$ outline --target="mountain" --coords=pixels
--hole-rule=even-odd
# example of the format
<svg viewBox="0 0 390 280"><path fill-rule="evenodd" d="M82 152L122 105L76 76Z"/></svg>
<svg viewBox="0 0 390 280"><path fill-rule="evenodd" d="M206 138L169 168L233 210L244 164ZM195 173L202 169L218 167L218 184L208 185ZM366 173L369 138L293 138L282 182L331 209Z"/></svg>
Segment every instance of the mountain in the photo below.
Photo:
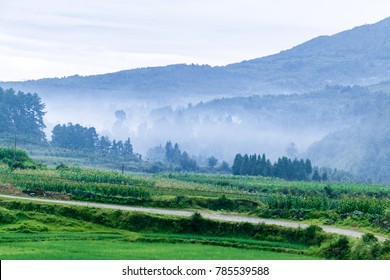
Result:
<svg viewBox="0 0 390 280"><path fill-rule="evenodd" d="M153 67L121 71L116 73L88 76L73 76L62 78L45 79L22 82L4 82L0 85L6 88L11 87L25 91L38 92L43 98L55 95L70 95L83 93L84 96L115 96L115 98L128 98L162 100L173 100L197 96L199 100L207 97L226 96L247 96L255 94L267 94L301 92L322 88L326 85L338 84L343 85L365 85L377 83L386 80L390 80L390 17L375 24L361 26L330 36L320 36L286 51L273 55L220 67L211 67L207 65L171 65L163 67Z"/></svg>
<svg viewBox="0 0 390 280"><path fill-rule="evenodd" d="M375 24L362 26L330 36L322 36L275 55L243 62L227 66L231 71L244 72L253 77L258 77L259 84L265 81L282 88L296 90L304 90L322 87L327 84L356 85L367 85L390 79L390 17Z"/></svg>

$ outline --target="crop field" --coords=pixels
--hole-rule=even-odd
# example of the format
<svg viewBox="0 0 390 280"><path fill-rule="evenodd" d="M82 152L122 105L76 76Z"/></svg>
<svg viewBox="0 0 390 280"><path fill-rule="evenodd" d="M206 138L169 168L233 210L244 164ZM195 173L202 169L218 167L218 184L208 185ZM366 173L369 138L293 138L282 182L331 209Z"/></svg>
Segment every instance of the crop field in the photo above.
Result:
<svg viewBox="0 0 390 280"><path fill-rule="evenodd" d="M302 221L307 220L317 223L341 225L368 229L372 231L386 234L390 233L390 187L386 186L308 182L296 182L260 177L221 175L188 174L136 175L124 175L116 172L99 170L75 168L32 170L18 170L11 171L4 167L0 169L0 182L10 184L22 191L42 190L47 196L53 193L67 195L70 199L75 200L177 209L201 209L248 214L261 217L289 219Z"/></svg>
<svg viewBox="0 0 390 280"><path fill-rule="evenodd" d="M296 182L260 177L182 173L146 175L123 174L111 171L62 166L56 169L44 167L32 169L12 169L0 164L0 193L26 196L31 195L58 199L174 209L185 209L236 214L267 218L300 221L314 225L331 225L360 230L368 234L362 239L347 238L325 233L317 226L306 229L294 229L275 226L211 221L198 216L186 218L129 213L125 211L54 205L46 203L15 201L11 199L0 198L0 259L296 259L317 259L321 258L340 259L390 259L390 241L380 242L370 233L390 237L390 188L386 186L308 182Z"/></svg>

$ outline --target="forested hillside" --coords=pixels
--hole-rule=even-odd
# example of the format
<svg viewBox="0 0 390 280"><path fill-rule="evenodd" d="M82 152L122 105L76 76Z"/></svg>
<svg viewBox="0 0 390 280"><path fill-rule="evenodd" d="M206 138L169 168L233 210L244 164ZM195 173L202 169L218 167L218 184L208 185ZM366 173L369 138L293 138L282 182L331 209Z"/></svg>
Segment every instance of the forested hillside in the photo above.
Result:
<svg viewBox="0 0 390 280"><path fill-rule="evenodd" d="M388 164L390 155L388 138L389 130L390 95L386 93L372 92L365 88L356 86L352 87L335 86L303 95L259 96L219 99L174 111L166 108L154 111L150 117L153 129L143 130L141 135L145 140L155 137L154 132L164 133L165 128L169 128L181 131L176 134L181 143L188 143L185 148L191 150L214 152L218 158L234 158L236 153L266 153L274 161L285 154L292 158L297 157L306 157L312 159L314 164L348 171L365 178L370 178L375 182L389 182L390 171Z"/></svg>

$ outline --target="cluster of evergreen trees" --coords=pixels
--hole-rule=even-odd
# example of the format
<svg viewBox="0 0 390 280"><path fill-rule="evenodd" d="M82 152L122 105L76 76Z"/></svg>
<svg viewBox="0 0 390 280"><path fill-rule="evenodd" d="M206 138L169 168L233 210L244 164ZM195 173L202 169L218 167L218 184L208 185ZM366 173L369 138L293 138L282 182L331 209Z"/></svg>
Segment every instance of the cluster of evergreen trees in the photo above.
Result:
<svg viewBox="0 0 390 280"><path fill-rule="evenodd" d="M38 95L29 93L25 94L22 92L16 92L12 89L5 90L0 87L0 134L5 135L21 135L36 142L42 142L46 141L45 135L43 131L45 127L43 120L45 114L44 109L44 105Z"/></svg>
<svg viewBox="0 0 390 280"><path fill-rule="evenodd" d="M168 141L165 146L165 158L166 162L167 162L174 165L180 166L182 170L189 171L194 171L198 170L198 166L195 160L191 159L186 151L182 152L181 152L178 144L172 145L172 141Z"/></svg>
<svg viewBox="0 0 390 280"><path fill-rule="evenodd" d="M53 128L51 145L61 148L84 151L93 152L102 157L111 157L128 161L134 160L138 157L133 152L133 148L129 137L125 142L115 140L111 141L109 137L103 136L99 137L94 127L84 127L79 124L74 124L70 123L66 125L58 125Z"/></svg>
<svg viewBox="0 0 390 280"><path fill-rule="evenodd" d="M296 159L292 160L286 157L279 158L273 165L270 160L266 158L265 154L259 155L254 154L252 155L244 154L246 155L236 154L232 168L233 175L248 175L257 176L276 177L288 180L315 180L319 181L327 178L325 173L322 178L316 169L313 173L313 168L310 160Z"/></svg>

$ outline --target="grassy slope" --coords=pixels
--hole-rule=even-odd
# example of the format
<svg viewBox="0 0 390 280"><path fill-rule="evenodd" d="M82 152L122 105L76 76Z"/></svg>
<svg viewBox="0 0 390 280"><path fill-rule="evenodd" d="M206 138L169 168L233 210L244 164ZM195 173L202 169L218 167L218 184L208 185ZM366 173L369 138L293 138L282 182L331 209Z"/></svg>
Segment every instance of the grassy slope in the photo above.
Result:
<svg viewBox="0 0 390 280"><path fill-rule="evenodd" d="M271 250L286 247L301 253L307 250L307 246L265 241L251 241L226 237L222 238L182 234L178 235L129 231L101 225L94 223L62 216L23 210L10 210L2 208L2 213L13 218L7 222L0 223L0 259L26 259L30 260L39 259L69 260L96 259L189 259L314 259L318 257L292 253L276 252ZM247 246L247 248L239 248L241 243Z"/></svg>

